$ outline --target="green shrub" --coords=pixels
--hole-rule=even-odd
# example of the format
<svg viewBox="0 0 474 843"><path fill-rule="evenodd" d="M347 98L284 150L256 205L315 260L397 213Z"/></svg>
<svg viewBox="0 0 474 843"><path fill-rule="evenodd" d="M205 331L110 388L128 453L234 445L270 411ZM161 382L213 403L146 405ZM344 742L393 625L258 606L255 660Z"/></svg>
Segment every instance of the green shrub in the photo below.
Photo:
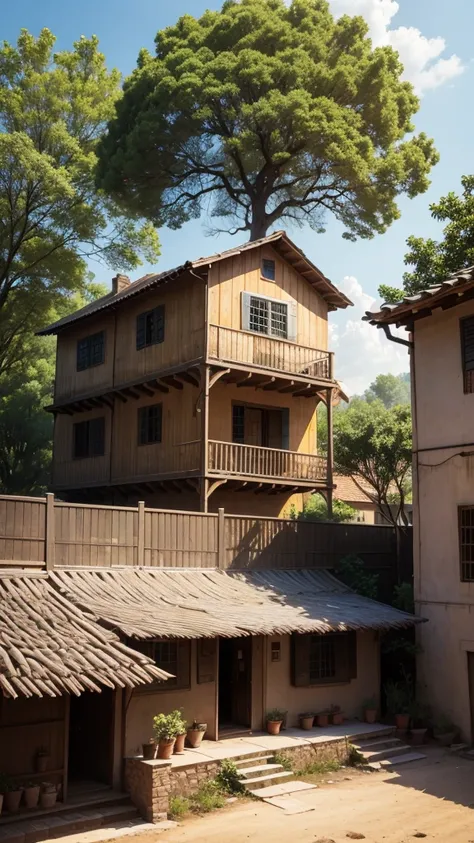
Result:
<svg viewBox="0 0 474 843"><path fill-rule="evenodd" d="M342 766L338 760L334 759L326 759L328 760L315 761L311 762L302 769L298 774L301 776L319 774L324 774L330 772L337 772Z"/></svg>
<svg viewBox="0 0 474 843"><path fill-rule="evenodd" d="M240 794L245 790L244 785L240 778L238 769L235 763L228 759L226 759L221 762L219 771L215 779L215 781L220 790L228 794Z"/></svg>
<svg viewBox="0 0 474 843"><path fill-rule="evenodd" d="M190 800L182 796L177 795L175 796L171 796L169 800L169 806L168 815L170 819L180 819L190 812L191 808L191 804Z"/></svg>
<svg viewBox="0 0 474 843"><path fill-rule="evenodd" d="M366 764L366 761L364 757L356 747L350 744L349 748L347 760L347 764L350 766L361 766Z"/></svg>
<svg viewBox="0 0 474 843"><path fill-rule="evenodd" d="M197 792L192 799L192 810L197 813L206 813L221 808L225 805L225 798L216 780L210 780L202 784Z"/></svg>
<svg viewBox="0 0 474 843"><path fill-rule="evenodd" d="M286 711L278 708L274 708L267 711L266 716L266 722L275 722L284 721L285 717L287 713Z"/></svg>
<svg viewBox="0 0 474 843"><path fill-rule="evenodd" d="M274 754L274 759L275 763L279 764L287 771L293 771L294 767L292 762L289 757L282 753L276 752Z"/></svg>

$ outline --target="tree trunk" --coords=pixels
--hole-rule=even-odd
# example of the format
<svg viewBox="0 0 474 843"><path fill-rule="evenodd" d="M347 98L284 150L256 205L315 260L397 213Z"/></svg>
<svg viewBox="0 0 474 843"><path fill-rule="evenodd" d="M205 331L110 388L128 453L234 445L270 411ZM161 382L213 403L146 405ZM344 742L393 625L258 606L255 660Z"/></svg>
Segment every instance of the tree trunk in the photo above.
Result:
<svg viewBox="0 0 474 843"><path fill-rule="evenodd" d="M250 230L250 241L258 240L265 237L267 233L268 223L265 211L265 203L260 201L257 202L252 205L252 220Z"/></svg>

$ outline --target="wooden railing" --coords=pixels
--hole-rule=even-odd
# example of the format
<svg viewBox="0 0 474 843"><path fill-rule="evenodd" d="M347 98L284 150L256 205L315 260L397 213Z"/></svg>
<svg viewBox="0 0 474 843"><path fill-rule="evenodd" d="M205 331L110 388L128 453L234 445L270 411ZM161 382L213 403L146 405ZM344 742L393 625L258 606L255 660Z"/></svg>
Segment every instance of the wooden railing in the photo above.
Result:
<svg viewBox="0 0 474 843"><path fill-rule="evenodd" d="M327 477L327 462L324 457L285 450L249 445L209 440L209 458L208 467L210 472L234 475L281 479L299 481L325 481Z"/></svg>
<svg viewBox="0 0 474 843"><path fill-rule="evenodd" d="M278 370L284 372L304 375L319 379L329 379L333 377L332 353L301 345L288 341L256 333L243 331L210 324L209 329L209 357L226 362L246 363L256 367Z"/></svg>

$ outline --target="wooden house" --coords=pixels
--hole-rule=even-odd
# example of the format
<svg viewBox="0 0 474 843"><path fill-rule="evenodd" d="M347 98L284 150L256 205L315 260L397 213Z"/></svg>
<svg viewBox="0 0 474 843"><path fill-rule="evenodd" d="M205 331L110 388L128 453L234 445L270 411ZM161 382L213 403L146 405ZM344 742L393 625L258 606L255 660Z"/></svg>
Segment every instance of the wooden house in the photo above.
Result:
<svg viewBox="0 0 474 843"><path fill-rule="evenodd" d="M333 355L328 349L328 312L351 304L282 231L258 241L205 258L186 262L173 270L147 275L131 284L126 276L115 276L111 293L43 330L41 334L58 334L57 363L53 410L55 417L52 488L59 496L74 500L127 505L144 498L148 506L207 511L222 507L236 513L257 511L262 515L279 515L292 502L301 507L301 494L317 490L332 497L332 436L326 457L317 453L316 410L320 402L326 403L329 431L332 427L332 407L340 391L334 373Z"/></svg>

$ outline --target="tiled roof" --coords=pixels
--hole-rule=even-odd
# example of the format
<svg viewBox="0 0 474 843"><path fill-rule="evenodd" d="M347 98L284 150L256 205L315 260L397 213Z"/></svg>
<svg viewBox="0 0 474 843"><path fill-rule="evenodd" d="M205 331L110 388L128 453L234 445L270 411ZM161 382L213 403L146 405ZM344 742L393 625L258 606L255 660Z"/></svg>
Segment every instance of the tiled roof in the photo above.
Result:
<svg viewBox="0 0 474 843"><path fill-rule="evenodd" d="M329 305L329 309L345 308L353 303L342 292L337 289L290 239L284 231L279 231L262 238L209 256L187 261L179 266L158 274L148 274L137 280L116 294L110 293L79 310L59 320L38 332L39 335L55 334L66 326L99 312L114 307L124 301L153 287L176 281L185 271L206 268L211 264L267 244L272 245L281 256L301 272Z"/></svg>
<svg viewBox="0 0 474 843"><path fill-rule="evenodd" d="M339 500L350 502L364 503L365 504L370 503L375 505L373 499L370 495L374 491L364 479L358 476L357 481L351 476L335 474L333 478L335 486L334 497ZM367 493L362 490L367 489Z"/></svg>

